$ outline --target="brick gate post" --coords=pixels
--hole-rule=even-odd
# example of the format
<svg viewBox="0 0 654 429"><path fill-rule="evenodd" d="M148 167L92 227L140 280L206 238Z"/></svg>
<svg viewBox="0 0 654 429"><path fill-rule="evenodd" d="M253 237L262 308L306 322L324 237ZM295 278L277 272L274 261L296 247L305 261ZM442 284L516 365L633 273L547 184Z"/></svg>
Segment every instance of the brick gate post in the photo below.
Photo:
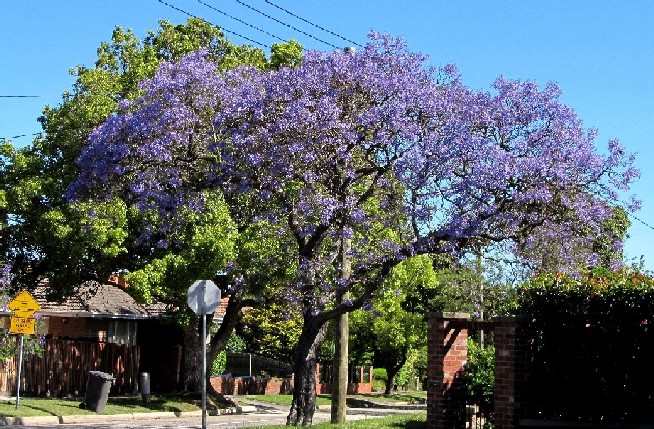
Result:
<svg viewBox="0 0 654 429"><path fill-rule="evenodd" d="M467 322L469 315L465 313L428 314L428 333L427 392L427 429L452 429L465 418L465 404L463 403L465 386L461 378L465 369L465 363L467 359L467 339L468 335Z"/></svg>
<svg viewBox="0 0 654 429"><path fill-rule="evenodd" d="M520 324L521 318L513 316L501 316L493 319L494 325L495 357L494 422L496 429L513 429L518 428L521 411L521 402L525 379L525 345L521 333Z"/></svg>

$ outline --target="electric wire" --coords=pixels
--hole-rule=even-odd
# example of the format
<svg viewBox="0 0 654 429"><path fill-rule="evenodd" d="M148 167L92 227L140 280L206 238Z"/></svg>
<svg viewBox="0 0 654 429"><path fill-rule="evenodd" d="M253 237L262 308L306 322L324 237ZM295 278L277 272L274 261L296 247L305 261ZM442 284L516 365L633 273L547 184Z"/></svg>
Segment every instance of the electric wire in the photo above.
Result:
<svg viewBox="0 0 654 429"><path fill-rule="evenodd" d="M288 41L280 37L249 23L229 14L201 0L196 0L201 4L227 17L237 21L254 29L261 32L274 38L288 43Z"/></svg>
<svg viewBox="0 0 654 429"><path fill-rule="evenodd" d="M6 141L19 138L26 137L38 136L42 134L42 133L38 132L40 133L24 134L18 135L10 137L0 137L0 141Z"/></svg>
<svg viewBox="0 0 654 429"><path fill-rule="evenodd" d="M337 37L349 43L351 43L359 47L363 47L356 42L346 38L332 31L301 17L294 13L276 4L269 0L264 0L265 2L297 19L302 21L319 29Z"/></svg>
<svg viewBox="0 0 654 429"><path fill-rule="evenodd" d="M248 37L242 35L236 32L229 30L222 26L218 26L224 31L260 46L270 49L270 46L259 42ZM163 0L156 0L160 3L163 4L188 16L194 18L204 19L190 13ZM208 21L209 24L216 25Z"/></svg>
<svg viewBox="0 0 654 429"><path fill-rule="evenodd" d="M238 3L256 12L265 17L278 23L294 30L304 35L322 43L336 49L341 49L341 48L326 41L312 35L308 33L289 24L279 20L255 8L240 0L234 0Z"/></svg>
<svg viewBox="0 0 654 429"><path fill-rule="evenodd" d="M0 98L39 98L42 96L34 95L0 95Z"/></svg>
<svg viewBox="0 0 654 429"><path fill-rule="evenodd" d="M654 230L654 226L644 221L635 215L628 207L630 204L615 197L614 202L610 201L598 192L596 191L591 191L592 194L601 200L611 205L617 206L624 210L627 216L637 221L649 229ZM606 186L600 185L600 188L604 190L608 190Z"/></svg>

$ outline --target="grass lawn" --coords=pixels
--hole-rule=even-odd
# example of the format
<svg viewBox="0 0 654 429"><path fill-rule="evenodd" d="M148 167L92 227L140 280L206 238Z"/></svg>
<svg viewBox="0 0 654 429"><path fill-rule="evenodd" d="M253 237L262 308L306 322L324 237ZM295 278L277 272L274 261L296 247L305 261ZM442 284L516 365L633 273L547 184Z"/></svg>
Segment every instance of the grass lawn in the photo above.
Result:
<svg viewBox="0 0 654 429"><path fill-rule="evenodd" d="M139 395L125 397L109 397L107 404L102 414L106 415L157 412L184 412L201 410L201 401L197 398L182 395L158 396L153 395L146 404ZM78 407L84 398L67 399L45 398L21 397L17 411L15 398L0 401L0 417L64 416L71 415L95 415L95 411ZM372 399L376 401L403 402L417 401L425 396L425 392L402 392L394 395L370 394L361 394L348 396L359 399ZM243 399L250 399L290 407L293 395L242 395ZM331 401L330 397L320 396L316 398L318 406L331 406ZM368 426L351 426L355 428L364 428ZM388 426L396 428L405 426Z"/></svg>
<svg viewBox="0 0 654 429"><path fill-rule="evenodd" d="M310 426L316 429L332 429L336 428L359 429L426 429L426 413L420 414L407 414L365 419L348 422L342 425L327 423L321 423ZM282 425L275 425L271 426L263 426L253 429L288 429L288 426Z"/></svg>
<svg viewBox="0 0 654 429"><path fill-rule="evenodd" d="M71 415L93 415L97 412L87 409L82 409L78 406L84 399L59 399L20 397L19 406L17 411L15 398L0 401L0 417L62 416ZM140 396L114 398L110 397L102 414L107 415L166 411L173 412L195 411L201 409L201 403L184 397L151 397L149 402L145 403Z"/></svg>
<svg viewBox="0 0 654 429"><path fill-rule="evenodd" d="M381 393L372 393L366 394L348 395L348 397L352 397L360 399L369 399L378 402L401 403L418 404L426 402L427 392L425 391L400 391L388 395Z"/></svg>

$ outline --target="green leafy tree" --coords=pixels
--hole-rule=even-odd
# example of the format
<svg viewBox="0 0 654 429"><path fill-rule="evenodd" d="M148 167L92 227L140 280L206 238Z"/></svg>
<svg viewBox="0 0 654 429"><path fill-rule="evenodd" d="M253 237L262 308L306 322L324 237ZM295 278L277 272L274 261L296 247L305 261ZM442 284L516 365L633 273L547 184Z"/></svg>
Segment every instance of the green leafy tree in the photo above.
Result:
<svg viewBox="0 0 654 429"><path fill-rule="evenodd" d="M353 357L360 356L372 345L374 366L385 368L387 372L385 394L391 393L396 376L413 352L426 345L426 325L424 314L406 311L403 307L407 296L413 291L419 288L423 290L434 290L438 282L431 258L427 255L421 255L407 260L395 267L389 278L385 282L373 301L373 310L358 310L352 313L352 333L355 339L351 343L354 350Z"/></svg>
<svg viewBox="0 0 654 429"><path fill-rule="evenodd" d="M64 299L85 280L106 281L110 273L120 270L126 271L131 293L141 300L165 302L187 328L184 388L197 391L201 384L199 320L186 306L186 289L197 278L217 279L216 273L226 270L227 262L238 258L239 249L247 255L247 225L236 224L220 192L205 192L206 209L201 213L185 212L185 226L161 232L163 221L155 211L142 211L120 195L108 201L84 201L72 204L66 199L66 189L78 173L77 160L90 132L119 109L119 100L134 100L141 92L137 83L153 74L163 62L176 60L187 53L204 49L220 70L246 65L267 69L298 62L303 48L295 42L275 45L269 60L261 49L230 44L219 28L199 19L190 19L183 26L161 21L158 31L150 31L142 41L131 31L116 27L110 42L100 44L95 67L78 66L71 71L77 77L72 90L65 92L59 105L45 107L41 119L43 133L28 146L16 149L8 140L0 143L0 258L11 263L13 278L11 289L32 289L42 277L50 280L49 299ZM212 361L225 344L240 316L240 309L247 300L244 289L228 289L224 280L222 294L229 294L230 302L221 329L212 338L207 357ZM154 246L138 240L151 232ZM164 249L163 242L174 243Z"/></svg>
<svg viewBox="0 0 654 429"><path fill-rule="evenodd" d="M270 300L263 306L259 306L247 311L241 322L242 326L240 332L247 344L249 352L286 362L292 362L295 344L297 343L301 330L301 314L296 310L290 309L287 304Z"/></svg>

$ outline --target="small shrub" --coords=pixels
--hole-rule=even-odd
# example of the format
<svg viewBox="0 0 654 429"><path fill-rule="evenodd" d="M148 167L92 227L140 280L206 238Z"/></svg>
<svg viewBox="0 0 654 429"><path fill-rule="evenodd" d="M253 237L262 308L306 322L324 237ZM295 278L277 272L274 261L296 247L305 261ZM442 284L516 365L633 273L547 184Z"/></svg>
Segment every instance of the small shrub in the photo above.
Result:
<svg viewBox="0 0 654 429"><path fill-rule="evenodd" d="M492 406L495 383L495 350L493 346L488 346L483 348L473 340L469 338L468 343L467 378L467 391L469 402L474 403L479 405L483 411L491 410Z"/></svg>
<svg viewBox="0 0 654 429"><path fill-rule="evenodd" d="M388 377L387 372L385 368L373 368L373 390L377 391L381 391L385 390L386 382Z"/></svg>
<svg viewBox="0 0 654 429"><path fill-rule="evenodd" d="M214 361L211 366L210 372L212 376L216 376L224 373L226 366L226 360L227 352L242 352L245 348L245 341L236 334L232 334L229 339L226 346L226 350L221 351L218 355Z"/></svg>

